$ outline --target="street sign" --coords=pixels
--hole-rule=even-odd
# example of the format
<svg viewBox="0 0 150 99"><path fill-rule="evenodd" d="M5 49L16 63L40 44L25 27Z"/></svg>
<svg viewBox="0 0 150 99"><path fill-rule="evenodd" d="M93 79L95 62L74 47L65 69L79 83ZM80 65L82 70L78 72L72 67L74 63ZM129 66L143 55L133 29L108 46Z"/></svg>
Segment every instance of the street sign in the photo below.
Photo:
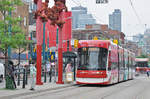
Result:
<svg viewBox="0 0 150 99"><path fill-rule="evenodd" d="M96 0L96 4L104 4L108 3L108 0Z"/></svg>
<svg viewBox="0 0 150 99"><path fill-rule="evenodd" d="M73 80L73 72L67 72L66 75L66 81L68 82L72 82Z"/></svg>

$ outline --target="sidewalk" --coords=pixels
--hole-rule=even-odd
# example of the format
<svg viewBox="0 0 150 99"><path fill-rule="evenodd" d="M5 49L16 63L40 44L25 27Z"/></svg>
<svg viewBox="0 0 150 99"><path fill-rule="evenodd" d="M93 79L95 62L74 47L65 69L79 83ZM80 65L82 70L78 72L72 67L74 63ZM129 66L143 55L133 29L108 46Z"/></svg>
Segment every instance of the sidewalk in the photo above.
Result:
<svg viewBox="0 0 150 99"><path fill-rule="evenodd" d="M18 96L25 95L36 93L47 91L51 90L55 90L59 88L64 88L69 87L75 85L75 82L68 84L69 83L61 84L57 84L53 82L49 83L48 81L47 83L43 83L43 85L36 85L35 90L33 91L29 90L30 88L30 83L28 83L28 86L27 84L23 90L22 86L22 82L20 86L17 86L17 89L13 90L8 90L1 87L0 88L0 99L11 99L7 97L11 97L12 95L12 97L16 96L20 95ZM2 85L1 83L0 86ZM3 84L4 86L4 83Z"/></svg>

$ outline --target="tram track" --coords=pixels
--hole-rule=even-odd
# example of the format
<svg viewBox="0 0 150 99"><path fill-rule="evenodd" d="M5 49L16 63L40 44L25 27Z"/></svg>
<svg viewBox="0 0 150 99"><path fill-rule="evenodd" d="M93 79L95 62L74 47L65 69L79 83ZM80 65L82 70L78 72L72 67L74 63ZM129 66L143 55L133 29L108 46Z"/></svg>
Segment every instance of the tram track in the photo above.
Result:
<svg viewBox="0 0 150 99"><path fill-rule="evenodd" d="M68 91L72 91L79 90L79 91L74 93L64 95L63 97L62 95L60 99L68 99L68 97L74 97L79 96L85 94L91 93L95 91L97 91L101 88L102 91L104 87L105 88L108 87L117 86L115 87L119 86L116 90L110 91L105 92L108 93L104 95L99 99L104 99L112 95L113 94L117 93L123 89L128 88L132 86L137 84L138 82L135 83L134 81L134 83L126 86L121 87L122 85L120 87L120 84L123 84L121 83L110 86L95 86L97 87L94 86L94 88L90 89L86 89L85 89L84 92L82 88L86 87L85 88L87 88L87 87L88 86L88 88L90 87L93 87L93 86L86 85L75 86L64 88L59 90L49 91L42 93L38 95L33 95L30 97L27 98L34 98L39 96L43 96L49 94L51 94L55 96L57 93L58 95L61 94L61 92L68 93L70 92ZM82 91L81 92L80 89L81 87ZM24 99L28 99L26 98L21 98ZM127 83L125 82L124 82L123 83Z"/></svg>
<svg viewBox="0 0 150 99"><path fill-rule="evenodd" d="M98 86L88 85L76 85L64 88L57 89L53 90L48 90L43 92L27 95L19 97L15 97L12 99L29 99L33 98L34 99L38 97L38 99L42 99L43 96L55 97L52 99L73 99L71 98L76 99L73 97L77 97L77 96L82 97L82 96L84 97L88 97L87 99L91 99L88 96L89 94L93 95L93 93L95 93L97 94L93 97L97 97L92 99L106 99L112 95L116 94L131 87L136 86L141 83L141 81L133 80L131 81L123 82L118 84L107 86L102 86L96 85ZM80 98L76 98L78 99ZM125 83L127 84L124 84Z"/></svg>
<svg viewBox="0 0 150 99"><path fill-rule="evenodd" d="M102 96L102 98L99 99L105 99L106 97L111 96L113 94L116 93L122 90L122 89L131 87L131 86L136 85L138 82L137 83L134 83L127 86L120 87L120 85L119 84L125 83L125 82L123 82L118 84L115 84L115 85L108 85L108 86L98 86L96 88L93 89L90 89L83 92L78 92L78 93L75 93L70 95L67 95L67 97L74 97L74 96L79 96L83 94L88 94L88 93L96 92L96 91L99 91L100 88L101 88L101 90L103 90L103 88L106 88L107 87L119 86L119 89L116 89L115 91L114 90L109 92L106 92L106 93L109 93L106 95L106 94L104 96ZM69 99L65 97L61 97L61 99ZM81 86L82 87L82 86ZM109 94L109 95L108 95Z"/></svg>
<svg viewBox="0 0 150 99"><path fill-rule="evenodd" d="M140 84L140 82L133 81L136 82L129 85L123 86L125 85L121 86L117 85L120 86L115 90L108 91L107 94L106 94L100 97L102 98L99 99L106 99L106 98L111 96L115 94L116 93L118 93L122 91L123 90L125 90L130 87L137 86L137 84ZM127 80L127 82L128 82L128 81ZM124 83L124 82L123 81L123 83ZM121 84L121 83L120 82L120 84Z"/></svg>
<svg viewBox="0 0 150 99"><path fill-rule="evenodd" d="M78 96L84 93L86 93L94 91L99 90L99 88L103 88L101 87L98 88L99 85L93 88L92 87L94 86L88 85L74 85L76 86L72 86L65 88L63 88L55 90L48 91L41 93L37 94L27 95L22 97L14 98L12 99L21 99L19 98L24 99L35 98L40 96L44 96L49 94L54 95L59 95L61 92L68 93L70 90L73 91L82 89L83 90L84 87L85 89L86 90L82 91L78 91L78 92L71 94L68 95L68 94L65 96L60 96L62 97L58 99L66 99L67 97ZM90 87L93 89L89 89L87 90L86 88L89 88Z"/></svg>

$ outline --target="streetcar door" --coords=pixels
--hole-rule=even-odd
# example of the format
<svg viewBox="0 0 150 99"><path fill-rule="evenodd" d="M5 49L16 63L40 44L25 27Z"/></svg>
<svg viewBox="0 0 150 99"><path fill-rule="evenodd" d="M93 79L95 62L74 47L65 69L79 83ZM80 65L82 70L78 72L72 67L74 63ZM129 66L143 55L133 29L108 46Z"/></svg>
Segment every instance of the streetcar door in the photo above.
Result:
<svg viewBox="0 0 150 99"><path fill-rule="evenodd" d="M108 55L108 71L112 70L111 69L111 50L109 50Z"/></svg>

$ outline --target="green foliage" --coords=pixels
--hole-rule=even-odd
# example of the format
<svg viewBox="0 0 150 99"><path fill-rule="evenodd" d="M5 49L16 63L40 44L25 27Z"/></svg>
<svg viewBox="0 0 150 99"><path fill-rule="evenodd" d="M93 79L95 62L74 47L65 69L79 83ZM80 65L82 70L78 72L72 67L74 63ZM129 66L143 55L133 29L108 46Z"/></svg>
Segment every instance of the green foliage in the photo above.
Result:
<svg viewBox="0 0 150 99"><path fill-rule="evenodd" d="M0 12L2 16L3 20L0 20L0 46L1 52L2 50L4 54L5 52L5 63L6 75L8 75L8 69L7 71L8 64L7 53L8 47L15 48L23 48L27 47L26 45L28 44L28 40L25 39L25 36L20 26L21 18L13 17L11 17L11 13L12 13L16 6L21 5L22 5L22 1L20 0L0 0ZM13 85L12 81L9 76L6 76L6 88L9 89L14 89L14 85Z"/></svg>
<svg viewBox="0 0 150 99"><path fill-rule="evenodd" d="M18 33L12 36L14 38L14 42L15 44L14 48L26 48L27 45L33 42L29 41L31 40L26 40L25 35L26 34Z"/></svg>
<svg viewBox="0 0 150 99"><path fill-rule="evenodd" d="M22 1L20 0L0 0L0 10L3 15L6 11L7 12L15 10L14 6L21 5L22 5Z"/></svg>
<svg viewBox="0 0 150 99"><path fill-rule="evenodd" d="M6 52L8 48L8 47L17 48L19 47L17 46L19 46L23 47L24 45L27 46L25 44L29 42L25 40L25 35L24 35L22 30L20 26L21 18L13 17L11 17L10 12L13 12L11 11L15 10L15 6L22 5L22 1L20 0L0 0L0 13L2 14L3 18L3 20L0 20L0 44L1 42L0 46L0 50L1 49Z"/></svg>

